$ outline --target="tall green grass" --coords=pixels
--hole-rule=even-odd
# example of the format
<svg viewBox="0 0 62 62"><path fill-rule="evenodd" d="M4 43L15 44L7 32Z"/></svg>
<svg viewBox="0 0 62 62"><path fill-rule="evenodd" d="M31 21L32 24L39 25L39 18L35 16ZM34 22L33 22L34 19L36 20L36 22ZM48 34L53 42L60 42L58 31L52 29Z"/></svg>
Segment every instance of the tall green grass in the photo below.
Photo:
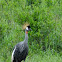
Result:
<svg viewBox="0 0 62 62"><path fill-rule="evenodd" d="M53 55L45 55L43 56L35 54L31 57L29 55L26 60L26 62L62 62L62 58L61 60L62 57Z"/></svg>
<svg viewBox="0 0 62 62"><path fill-rule="evenodd" d="M62 57L61 57L58 55L43 55L43 56L40 54L32 54L31 56L29 55L27 56L26 61L27 62L62 62ZM11 62L11 56L7 56L9 57L4 61L3 60L5 59L1 57L0 60L0 62L5 62L6 61L7 62ZM22 60L22 62L23 62L23 61Z"/></svg>
<svg viewBox="0 0 62 62"><path fill-rule="evenodd" d="M14 0L9 0L11 1L7 0L9 1L5 0L0 0L0 62L10 62L11 58L11 54L14 46L19 42L24 40L25 34L23 30L22 31L22 26L25 22L29 22L32 29L32 32L27 33L29 34L29 38L28 42L29 46L29 54L26 60L27 62L30 61L35 62L33 61L38 62L44 62L42 61L47 62L47 61L49 62L51 60L51 62L54 61L52 62L56 61L60 62L61 61L62 51L62 0L16 0L18 1ZM51 55L49 55L48 55L44 52L47 52L49 54ZM54 57L57 60L53 60ZM49 58L50 56L51 58L50 60ZM46 54L41 53L43 52ZM57 57L58 52L59 54ZM50 53L51 51L51 54ZM40 54L37 54L38 53Z"/></svg>

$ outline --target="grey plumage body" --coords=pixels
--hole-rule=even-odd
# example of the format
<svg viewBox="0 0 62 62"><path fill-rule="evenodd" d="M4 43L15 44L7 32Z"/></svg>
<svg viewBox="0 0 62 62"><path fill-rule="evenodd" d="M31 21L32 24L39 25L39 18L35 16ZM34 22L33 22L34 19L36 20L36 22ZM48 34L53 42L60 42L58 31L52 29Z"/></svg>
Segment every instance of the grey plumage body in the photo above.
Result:
<svg viewBox="0 0 62 62"><path fill-rule="evenodd" d="M26 57L28 54L28 34L26 32L28 30L25 30L25 38L24 41L18 43L14 48L12 55L12 62L21 62L23 59L25 62Z"/></svg>
<svg viewBox="0 0 62 62"><path fill-rule="evenodd" d="M15 46L16 48L14 54L14 61L12 62L17 62L15 61L21 62L22 60L26 60L25 59L28 54L28 44L23 43L25 42L21 42L19 43Z"/></svg>

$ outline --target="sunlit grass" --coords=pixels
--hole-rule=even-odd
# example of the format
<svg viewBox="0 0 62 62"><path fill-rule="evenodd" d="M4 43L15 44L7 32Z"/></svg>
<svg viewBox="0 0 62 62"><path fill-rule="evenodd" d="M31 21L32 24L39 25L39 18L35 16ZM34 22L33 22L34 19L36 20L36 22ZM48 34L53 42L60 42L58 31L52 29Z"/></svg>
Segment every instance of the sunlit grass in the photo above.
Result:
<svg viewBox="0 0 62 62"><path fill-rule="evenodd" d="M50 55L44 55L42 58L42 55L40 55L34 54L32 57L28 56L26 60L26 62L62 62L62 60L60 56Z"/></svg>
<svg viewBox="0 0 62 62"><path fill-rule="evenodd" d="M26 59L26 62L62 62L62 57L61 57L58 55L46 55L42 56L41 54L33 54L32 56L28 55ZM0 62L11 62L11 56L8 56L7 59L4 60L3 56L2 58L0 58ZM22 62L23 62L23 61L22 60Z"/></svg>

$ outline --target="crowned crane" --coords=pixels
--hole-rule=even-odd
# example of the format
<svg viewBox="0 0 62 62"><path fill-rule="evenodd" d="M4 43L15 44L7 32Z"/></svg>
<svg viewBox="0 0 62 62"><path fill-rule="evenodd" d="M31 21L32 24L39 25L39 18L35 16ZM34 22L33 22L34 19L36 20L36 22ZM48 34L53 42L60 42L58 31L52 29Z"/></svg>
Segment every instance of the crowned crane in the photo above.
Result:
<svg viewBox="0 0 62 62"><path fill-rule="evenodd" d="M24 41L20 42L17 44L15 46L13 50L12 55L11 61L14 62L21 62L23 59L24 61L25 62L26 57L28 54L28 31L32 30L31 29L30 26L27 26L25 29L25 37Z"/></svg>

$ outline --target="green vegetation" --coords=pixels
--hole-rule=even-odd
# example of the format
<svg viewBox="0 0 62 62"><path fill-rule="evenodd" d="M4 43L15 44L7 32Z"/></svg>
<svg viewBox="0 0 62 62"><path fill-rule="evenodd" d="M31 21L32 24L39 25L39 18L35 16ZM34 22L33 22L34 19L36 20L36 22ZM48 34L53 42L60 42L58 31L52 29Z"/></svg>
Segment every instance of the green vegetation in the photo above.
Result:
<svg viewBox="0 0 62 62"><path fill-rule="evenodd" d="M19 42L24 40L24 36L25 34L22 28L22 26L25 22L29 22L32 29L32 32L29 32L29 42L28 40L29 48L29 53L27 57L26 62L62 62L62 58L61 60L62 56L62 0L0 0L0 62L10 62L11 60L11 54L14 46Z"/></svg>
<svg viewBox="0 0 62 62"><path fill-rule="evenodd" d="M42 56L44 57L37 55L32 56L30 59L28 56L26 62L62 62L62 61L61 57L57 56L49 56L51 55L47 56L48 55Z"/></svg>

